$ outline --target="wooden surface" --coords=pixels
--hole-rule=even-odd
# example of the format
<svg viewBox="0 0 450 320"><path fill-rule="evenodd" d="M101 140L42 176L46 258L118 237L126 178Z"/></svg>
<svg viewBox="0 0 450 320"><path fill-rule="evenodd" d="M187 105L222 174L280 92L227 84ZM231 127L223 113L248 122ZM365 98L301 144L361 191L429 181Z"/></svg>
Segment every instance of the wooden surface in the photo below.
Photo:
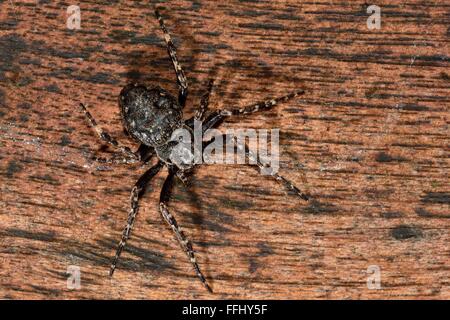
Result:
<svg viewBox="0 0 450 320"><path fill-rule="evenodd" d="M0 297L20 299L128 298L149 299L207 298L344 299L375 298L448 299L450 254L449 119L450 78L449 45L449 1L378 1L381 10L381 30L367 30L367 3L360 1L171 1L163 4L162 13L178 47L179 57L189 80L190 90L185 117L193 114L209 77L216 80L210 101L212 109L234 105L241 106L266 97L277 96L304 87L306 95L266 113L225 122L222 128L280 128L281 172L313 196L309 204L285 193L277 183L247 167L232 165L202 166L197 170L190 189L177 182L170 208L194 244L199 262L216 294L208 294L193 274L189 263L158 213L157 201L165 172L157 176L144 197L133 235L112 280L108 276L109 265L126 220L131 186L145 169L138 165L109 167L100 172L87 159L91 154L106 155L112 150L102 147L76 107L80 101L87 103L98 122L130 147L138 147L123 134L116 98L122 87L130 81L161 85L176 94L175 78L152 7L146 1L112 4L90 1L81 2L81 30L67 30L66 23L68 1L0 1L0 173L1 185L0 218ZM381 290L367 289L367 267L377 265L381 271ZM72 265L81 267L81 289L67 289L67 268Z"/></svg>

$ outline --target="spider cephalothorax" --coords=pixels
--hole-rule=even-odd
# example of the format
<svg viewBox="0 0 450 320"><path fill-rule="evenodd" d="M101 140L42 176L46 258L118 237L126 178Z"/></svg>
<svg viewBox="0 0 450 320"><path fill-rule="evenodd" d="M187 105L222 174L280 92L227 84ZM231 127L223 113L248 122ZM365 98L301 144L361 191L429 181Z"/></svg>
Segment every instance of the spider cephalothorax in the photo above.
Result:
<svg viewBox="0 0 450 320"><path fill-rule="evenodd" d="M131 205L126 226L110 269L110 275L112 276L121 253L130 235L138 210L138 202L147 184L165 165L168 169L168 175L161 190L159 207L162 217L171 228L180 245L188 257L198 277L207 289L211 290L196 261L193 248L191 243L181 230L175 218L169 211L167 206L170 196L174 178L178 177L186 184L188 176L195 164L192 160L193 147L178 138L176 131L181 130L186 130L189 136L193 134L194 120L202 122L202 133L209 129L218 126L226 117L244 115L271 108L280 102L284 102L304 93L303 89L281 97L271 99L245 107L218 110L206 115L209 98L209 94L212 89L212 80L208 84L206 92L193 118L183 120L182 112L187 96L188 85L183 70L178 62L175 47L159 13L155 11L156 16L164 33L167 49L175 71L179 88L178 98L174 97L165 90L159 87L153 87L149 89L142 85L131 84L124 87L119 96L119 104L124 127L130 136L140 143L139 149L135 153L129 148L121 145L105 131L101 129L83 104L80 105L91 125L96 131L101 139L120 151L119 155L110 159L100 158L93 159L105 163L131 163L139 161L145 164L154 156L158 157L158 162L144 173L135 184L131 192ZM271 171L272 177L303 199L308 201L308 197L290 182L275 171ZM254 156L246 144L242 145L236 143L236 148L243 150L247 158L252 160L256 167L264 170L267 166L261 162L259 158ZM201 141L201 148L207 147L210 141Z"/></svg>

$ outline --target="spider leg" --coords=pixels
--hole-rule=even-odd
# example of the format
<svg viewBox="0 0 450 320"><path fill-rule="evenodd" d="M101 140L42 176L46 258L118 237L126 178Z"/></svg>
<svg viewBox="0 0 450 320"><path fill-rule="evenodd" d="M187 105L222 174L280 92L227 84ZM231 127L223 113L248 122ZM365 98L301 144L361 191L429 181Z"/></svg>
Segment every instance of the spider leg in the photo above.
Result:
<svg viewBox="0 0 450 320"><path fill-rule="evenodd" d="M270 99L253 104L249 105L239 108L223 109L212 112L203 122L203 133L208 129L218 125L221 121L227 117L240 115L244 115L254 113L258 111L264 110L268 110L280 103L285 102L298 96L304 94L304 90L301 90L294 92L287 95Z"/></svg>
<svg viewBox="0 0 450 320"><path fill-rule="evenodd" d="M138 202L143 193L144 189L147 184L159 171L162 168L163 164L160 160L159 162L144 173L138 180L132 189L130 198L131 206L128 217L127 224L123 232L121 240L118 245L117 249L116 254L112 262L110 270L110 276L112 276L121 253L129 237L136 217L138 213Z"/></svg>
<svg viewBox="0 0 450 320"><path fill-rule="evenodd" d="M196 260L191 242L187 239L177 222L173 215L168 210L167 206L171 193L171 189L173 185L174 177L176 173L173 169L169 169L169 174L166 179L163 186L160 197L160 211L163 218L166 222L172 229L179 243L184 251L188 257L198 277L202 283L209 292L212 292L212 290L208 284L197 263Z"/></svg>
<svg viewBox="0 0 450 320"><path fill-rule="evenodd" d="M178 171L177 171L176 175L186 188L187 187L188 187L190 183L189 178L190 173L188 173L185 171L180 170Z"/></svg>
<svg viewBox="0 0 450 320"><path fill-rule="evenodd" d="M96 132L99 138L103 141L107 143L117 149L124 154L130 158L135 158L133 159L139 160L139 156L135 153L131 151L131 149L125 146L120 145L118 141L112 137L111 136L110 134L97 125L97 123L93 117L84 105L84 104L80 103L80 106L91 126Z"/></svg>
<svg viewBox="0 0 450 320"><path fill-rule="evenodd" d="M273 178L278 182L282 184L287 189L293 192L303 200L308 201L308 196L299 190L292 182L280 175L271 169L270 173ZM233 140L239 150L244 151L246 157L256 163L260 170L264 170L270 167L266 164L264 164L260 161L259 157L255 156L246 143L238 143L236 136L233 136Z"/></svg>
<svg viewBox="0 0 450 320"><path fill-rule="evenodd" d="M243 115L246 114L254 113L260 110L266 110L270 109L280 103L287 102L287 101L296 97L300 95L304 94L304 90L298 90L300 91L293 92L284 96L274 98L259 102L255 104L248 105L241 108L224 109L220 110L220 113L225 116Z"/></svg>
<svg viewBox="0 0 450 320"><path fill-rule="evenodd" d="M153 147L145 145L146 144L140 144L140 145L136 153L140 154L139 155L140 160L145 163L149 162L156 153Z"/></svg>
<svg viewBox="0 0 450 320"><path fill-rule="evenodd" d="M212 79L208 81L207 88L206 92L204 94L201 99L200 107L197 109L194 117L196 121L197 120L202 121L204 117L204 115L208 108L209 101L209 97L212 90L213 85L213 81Z"/></svg>
<svg viewBox="0 0 450 320"><path fill-rule="evenodd" d="M175 46L161 16L158 10L155 10L155 15L159 22L161 28L164 34L164 38L166 43L168 53L172 61L173 66L176 74L179 87L179 91L178 102L184 108L188 92L188 85L186 77L177 57L176 50Z"/></svg>
<svg viewBox="0 0 450 320"><path fill-rule="evenodd" d="M108 158L104 157L92 157L92 160L99 163L104 164L133 164L140 161L137 159L121 155L123 154L117 155L116 153L112 156Z"/></svg>
<svg viewBox="0 0 450 320"><path fill-rule="evenodd" d="M209 97L212 90L213 85L213 81L212 79L208 81L207 88L206 92L202 96L199 108L196 111L194 116L186 120L185 123L190 128L194 129L194 121L196 120L200 121L204 121L205 112L207 111L209 102ZM206 129L202 131L204 133Z"/></svg>
<svg viewBox="0 0 450 320"><path fill-rule="evenodd" d="M236 136L231 135L231 139L234 143L236 148L241 151L244 151L246 157L250 160L256 164L250 164L252 163L246 164L252 166L257 166L261 170L267 171L268 168L271 168L266 164L262 163L259 158L260 157L255 156L246 143L239 143ZM275 180L281 184L287 189L293 192L303 200L308 201L309 197L305 194L298 188L289 180L272 170L271 169L270 174ZM203 148L204 148L214 141L212 139L203 144ZM221 136L227 138L228 135L225 134Z"/></svg>
<svg viewBox="0 0 450 320"><path fill-rule="evenodd" d="M155 152L152 147L141 144L135 154L137 154L138 158L131 158L122 154L118 153L113 153L111 157L108 158L95 156L91 158L92 161L97 162L103 164L133 164L139 162L143 162L144 165L150 161L155 154Z"/></svg>

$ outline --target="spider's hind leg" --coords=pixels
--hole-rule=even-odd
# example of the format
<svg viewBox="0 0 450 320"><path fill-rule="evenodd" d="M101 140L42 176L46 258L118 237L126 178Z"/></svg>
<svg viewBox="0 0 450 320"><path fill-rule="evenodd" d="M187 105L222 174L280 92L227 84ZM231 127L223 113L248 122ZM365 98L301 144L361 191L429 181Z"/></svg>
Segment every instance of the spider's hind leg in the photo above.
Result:
<svg viewBox="0 0 450 320"><path fill-rule="evenodd" d="M123 231L122 237L117 248L116 254L111 265L110 272L110 276L112 276L116 267L118 261L121 253L126 244L127 241L130 236L133 225L136 217L138 213L138 204L139 200L142 195L146 185L160 170L163 165L162 162L158 162L157 164L145 172L138 180L131 191L131 195L130 199L131 205L130 211L128 217L127 224Z"/></svg>
<svg viewBox="0 0 450 320"><path fill-rule="evenodd" d="M167 206L171 193L171 189L173 185L174 177L176 173L173 169L169 169L169 174L164 182L160 197L160 212L163 218L166 222L171 228L175 235L180 245L188 257L195 271L197 276L208 291L212 292L211 288L208 284L196 261L193 248L191 243L185 235L179 226L175 218L169 211Z"/></svg>
<svg viewBox="0 0 450 320"><path fill-rule="evenodd" d="M166 43L168 53L172 61L173 66L177 77L177 81L179 86L179 91L178 102L184 108L188 92L188 86L187 79L181 66L178 60L175 46L161 16L158 10L155 10L155 15L159 22L161 28L164 34L164 39Z"/></svg>
<svg viewBox="0 0 450 320"><path fill-rule="evenodd" d="M139 161L140 159L139 155L133 152L129 147L123 146L114 138L107 132L99 126L93 117L84 105L84 104L80 103L80 107L87 119L90 125L96 132L99 138L103 141L107 143L112 146L118 150L129 159L133 159L134 160ZM104 159L103 157L98 159Z"/></svg>
<svg viewBox="0 0 450 320"><path fill-rule="evenodd" d="M132 158L123 155L114 153L111 157L107 158L105 157L101 157L93 156L91 159L92 161L97 162L101 164L133 164L139 161L138 159L131 157Z"/></svg>

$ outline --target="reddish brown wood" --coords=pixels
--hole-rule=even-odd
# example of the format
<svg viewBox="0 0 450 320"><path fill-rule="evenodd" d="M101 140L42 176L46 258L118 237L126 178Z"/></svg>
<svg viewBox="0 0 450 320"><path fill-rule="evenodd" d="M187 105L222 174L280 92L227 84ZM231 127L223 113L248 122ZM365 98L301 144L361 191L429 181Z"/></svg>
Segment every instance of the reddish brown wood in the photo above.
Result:
<svg viewBox="0 0 450 320"><path fill-rule="evenodd" d="M377 1L382 10L381 30L367 30L367 4L359 1L221 1L169 1L162 11L174 39L191 88L186 113L192 116L208 79L215 78L210 108L240 105L304 88L307 95L263 114L226 122L221 128L280 128L282 172L310 194L314 200L306 204L281 190L276 183L245 166L204 166L198 169L190 190L177 183L171 208L195 246L199 261L216 294L210 296L193 275L190 265L158 213L157 201L164 174L160 174L144 197L135 230L113 279L108 278L109 264L127 217L130 188L145 168L118 166L110 171L97 171L86 159L92 153L107 155L77 109L79 101L86 103L100 124L130 146L137 146L123 135L116 98L122 86L131 81L160 85L176 93L175 77L165 50L162 35L146 1L115 4L93 2L81 4L81 30L74 31L66 29L66 2L4 1L0 2L0 297L20 299L136 298L141 299L216 298L337 299L381 298L448 299L449 295L449 78L449 8L445 1ZM71 264L81 267L81 290L68 290L66 270ZM370 264L381 267L381 290L369 290L366 284Z"/></svg>

